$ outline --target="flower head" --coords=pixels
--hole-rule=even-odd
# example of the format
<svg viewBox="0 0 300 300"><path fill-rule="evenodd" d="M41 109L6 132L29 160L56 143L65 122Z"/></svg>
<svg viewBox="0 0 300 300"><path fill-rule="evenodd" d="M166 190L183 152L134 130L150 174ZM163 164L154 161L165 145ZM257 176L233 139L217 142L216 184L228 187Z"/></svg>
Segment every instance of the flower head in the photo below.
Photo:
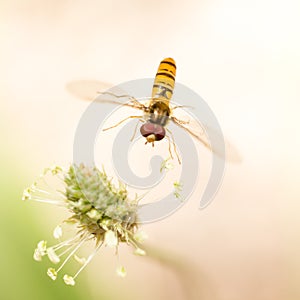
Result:
<svg viewBox="0 0 300 300"><path fill-rule="evenodd" d="M117 187L114 185L104 172L99 171L96 167L92 168L88 168L83 165L77 166L73 165L66 171L59 167L48 168L30 188L25 189L22 200L32 200L60 205L66 208L70 211L71 215L64 223L75 225L77 229L76 235L55 245L48 247L46 241L40 241L37 246L34 252L34 260L41 261L43 256L47 256L52 263L57 264L61 262L61 264L57 269L49 268L47 274L51 279L56 280L57 275L72 256L81 266L76 274L72 276L65 274L63 279L66 284L73 286L76 278L92 259L102 245L108 246L117 249L120 243L125 243L132 246L135 250L134 253L140 255L145 255L145 251L140 248L139 244L144 240L146 235L139 231L138 232L137 201L129 199L126 187L121 184ZM77 254L80 248L87 242L92 240L95 244L95 248L87 258L79 258ZM49 174L58 178L65 188L61 189L53 189L49 190L49 185L44 178ZM60 240L63 234L62 227L61 224L54 229L53 233L53 237ZM124 277L126 273L124 266L117 270L118 275Z"/></svg>

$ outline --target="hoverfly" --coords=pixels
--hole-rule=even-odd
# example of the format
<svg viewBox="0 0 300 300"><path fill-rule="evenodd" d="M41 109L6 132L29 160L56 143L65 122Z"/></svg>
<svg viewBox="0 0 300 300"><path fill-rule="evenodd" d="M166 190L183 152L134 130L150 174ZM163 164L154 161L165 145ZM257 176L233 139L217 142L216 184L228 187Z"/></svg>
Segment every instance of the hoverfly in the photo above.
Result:
<svg viewBox="0 0 300 300"><path fill-rule="evenodd" d="M215 153L218 154L205 139L203 135L205 131L201 126L201 133L194 131L190 124L190 120L187 121L179 118L174 115L174 110L185 106L171 106L170 102L174 91L176 71L176 64L173 58L165 58L160 63L157 71L152 89L152 93L151 97L148 97L149 103L145 104L130 95L119 95L109 92L100 92L96 89L102 84L96 81L77 81L71 82L67 85L67 89L76 96L90 100L95 100L95 93L112 96L116 98L129 98L128 102L124 104L117 101L109 100L103 100L103 102L110 102L131 107L143 111L143 116L139 115L135 116L129 116L112 126L104 129L104 131L117 127L122 123L130 119L136 118L144 123L140 128L140 133L146 139L145 144L150 143L154 148L154 143L164 139L166 137L169 142L169 151L171 158L173 158L171 148L171 139L179 164L181 163L180 159L177 152L175 143L172 132L166 128L169 120L186 131L205 146L206 148ZM235 161L240 159L236 157L229 159ZM90 95L91 91L93 89L93 95ZM131 140L133 140L135 133L134 134Z"/></svg>

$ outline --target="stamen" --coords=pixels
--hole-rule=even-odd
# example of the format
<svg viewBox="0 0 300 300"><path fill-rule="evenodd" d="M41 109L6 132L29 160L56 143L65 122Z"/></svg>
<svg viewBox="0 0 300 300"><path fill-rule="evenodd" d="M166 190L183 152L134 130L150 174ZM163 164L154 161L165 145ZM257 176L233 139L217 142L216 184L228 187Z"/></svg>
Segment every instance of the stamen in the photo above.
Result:
<svg viewBox="0 0 300 300"><path fill-rule="evenodd" d="M37 249L42 253L46 253L47 246L47 242L43 240L41 240L37 245Z"/></svg>
<svg viewBox="0 0 300 300"><path fill-rule="evenodd" d="M59 263L60 262L60 258L58 256L55 252L53 248L51 247L47 249L47 253L49 260L55 264Z"/></svg>
<svg viewBox="0 0 300 300"><path fill-rule="evenodd" d="M34 250L34 255L33 256L34 260L38 261L42 261L42 256L41 252L37 249Z"/></svg>
<svg viewBox="0 0 300 300"><path fill-rule="evenodd" d="M73 277L66 274L65 274L63 278L63 279L65 283L65 284L73 286L75 285L75 281Z"/></svg>
<svg viewBox="0 0 300 300"><path fill-rule="evenodd" d="M31 195L34 195L38 197L44 197L45 193L49 199L49 195L50 197L55 200L58 199L65 200L63 201L67 200L67 198L64 194L64 193L52 188L48 188L52 190L49 191L45 189L38 188L37 185L33 184L30 188L27 189L31 191Z"/></svg>
<svg viewBox="0 0 300 300"><path fill-rule="evenodd" d="M33 192L37 192L42 193L49 195L53 194L45 190L40 189L35 186L32 186L31 188Z"/></svg>
<svg viewBox="0 0 300 300"><path fill-rule="evenodd" d="M57 274L60 271L67 262L76 252L82 245L86 240L86 236L85 235L75 248L67 257L62 264L57 270Z"/></svg>
<svg viewBox="0 0 300 300"><path fill-rule="evenodd" d="M57 276L57 271L53 268L48 268L47 273L47 274L52 280L56 280Z"/></svg>
<svg viewBox="0 0 300 300"><path fill-rule="evenodd" d="M116 271L117 275L123 278L126 277L127 273L127 272L124 266L119 266L121 267L118 267Z"/></svg>
<svg viewBox="0 0 300 300"><path fill-rule="evenodd" d="M146 253L143 249L139 248L136 248L134 252L135 255L144 256L146 255Z"/></svg>
<svg viewBox="0 0 300 300"><path fill-rule="evenodd" d="M83 258L78 257L75 253L74 258L78 263L82 265L86 262L86 258L82 257Z"/></svg>
<svg viewBox="0 0 300 300"><path fill-rule="evenodd" d="M92 254L88 255L90 256L88 257L83 265L77 272L74 276L73 278L75 279L80 273L88 264L92 259L95 255L101 246L102 246L103 242L99 244L95 249Z"/></svg>
<svg viewBox="0 0 300 300"><path fill-rule="evenodd" d="M62 206L66 207L66 204L62 201L58 200L46 199L32 198L29 200L32 200L38 202L52 204L60 206Z"/></svg>
<svg viewBox="0 0 300 300"><path fill-rule="evenodd" d="M61 248L68 245L72 245L72 246L80 241L80 237L81 236L77 235L74 237L69 239L58 244L53 246L52 248L56 251L57 251ZM75 242L73 241L77 240L79 241Z"/></svg>
<svg viewBox="0 0 300 300"><path fill-rule="evenodd" d="M31 192L30 188L26 188L23 192L22 201L26 201L31 199Z"/></svg>
<svg viewBox="0 0 300 300"><path fill-rule="evenodd" d="M58 239L62 237L62 229L60 225L56 226L56 227L53 232L53 235L55 239Z"/></svg>
<svg viewBox="0 0 300 300"><path fill-rule="evenodd" d="M114 247L118 245L118 239L116 235L112 230L107 230L109 231L106 231L104 239L105 243L105 245L109 246L110 247Z"/></svg>
<svg viewBox="0 0 300 300"><path fill-rule="evenodd" d="M133 237L137 242L142 243L148 238L148 235L143 231L140 231L136 232L133 236Z"/></svg>
<svg viewBox="0 0 300 300"><path fill-rule="evenodd" d="M62 256L70 251L71 251L72 247L73 249L75 245L76 247L76 243L74 243L69 246L71 247L69 247L63 251L63 252L59 254L59 257L63 257Z"/></svg>

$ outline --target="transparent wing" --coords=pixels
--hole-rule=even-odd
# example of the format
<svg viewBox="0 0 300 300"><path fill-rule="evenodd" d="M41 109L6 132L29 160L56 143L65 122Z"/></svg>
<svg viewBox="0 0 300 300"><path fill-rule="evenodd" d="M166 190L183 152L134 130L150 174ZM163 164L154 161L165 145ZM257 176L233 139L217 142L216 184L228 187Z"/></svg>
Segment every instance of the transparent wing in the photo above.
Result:
<svg viewBox="0 0 300 300"><path fill-rule="evenodd" d="M99 92L103 92L107 90L113 86L112 84L107 83L94 80L76 80L69 82L66 84L66 88L68 92L74 96L79 98L83 100L91 101L95 99L98 96Z"/></svg>
<svg viewBox="0 0 300 300"><path fill-rule="evenodd" d="M221 158L229 162L236 163L241 163L242 159L238 151L228 140L224 138L225 148L225 156L221 147L216 146L213 148L209 140L209 136L217 138L221 141L223 139L217 131L209 126L202 124L181 109L177 109L177 106L171 118L171 119L175 124L189 133L193 137L197 140L209 150L211 151Z"/></svg>
<svg viewBox="0 0 300 300"><path fill-rule="evenodd" d="M152 97L135 98L129 95L123 90L108 83L94 80L76 80L70 82L66 85L66 89L74 96L87 101L96 101L106 103L106 102L138 109L147 112L149 106L142 103L146 100L152 100ZM215 136L219 135L215 129L202 125L183 110L184 106L171 106L172 115L171 113L171 120L177 125L185 130L208 149L225 160L224 154L216 146L213 150L208 138L208 134L212 136L215 135ZM238 163L242 161L241 157L235 147L225 139L226 160L231 162ZM124 102L119 99L126 98L127 102Z"/></svg>
<svg viewBox="0 0 300 300"><path fill-rule="evenodd" d="M129 95L124 91L120 88L116 87L109 83L93 80L75 80L66 84L66 88L69 93L78 98L89 101L96 101L104 103L106 102L130 107L142 110L146 110L146 106L133 97ZM128 102L125 103L119 100L117 100L121 98L126 99ZM98 96L102 95L102 97Z"/></svg>

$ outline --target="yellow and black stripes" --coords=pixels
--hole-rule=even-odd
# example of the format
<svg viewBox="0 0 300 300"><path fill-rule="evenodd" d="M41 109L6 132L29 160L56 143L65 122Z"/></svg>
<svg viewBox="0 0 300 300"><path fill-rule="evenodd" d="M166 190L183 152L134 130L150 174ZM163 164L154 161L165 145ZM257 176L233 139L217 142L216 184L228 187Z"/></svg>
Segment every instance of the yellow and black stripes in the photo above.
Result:
<svg viewBox="0 0 300 300"><path fill-rule="evenodd" d="M155 99L160 99L160 100L169 102L172 96L174 87L175 86L176 66L175 61L171 58L164 58L166 59L162 60L157 71L152 91L152 97L155 101Z"/></svg>

